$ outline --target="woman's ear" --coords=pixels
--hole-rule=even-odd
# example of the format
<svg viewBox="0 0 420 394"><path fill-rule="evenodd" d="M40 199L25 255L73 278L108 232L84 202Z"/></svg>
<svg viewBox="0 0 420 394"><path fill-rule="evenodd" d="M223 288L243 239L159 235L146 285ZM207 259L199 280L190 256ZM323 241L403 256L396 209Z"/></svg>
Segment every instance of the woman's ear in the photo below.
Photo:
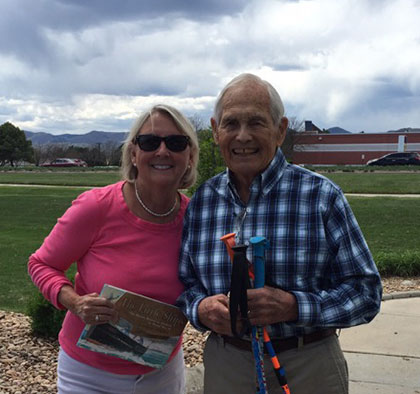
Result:
<svg viewBox="0 0 420 394"><path fill-rule="evenodd" d="M134 144L132 142L131 145L132 143L130 154L130 158L133 166L136 167L136 157L137 159L136 152L136 148Z"/></svg>

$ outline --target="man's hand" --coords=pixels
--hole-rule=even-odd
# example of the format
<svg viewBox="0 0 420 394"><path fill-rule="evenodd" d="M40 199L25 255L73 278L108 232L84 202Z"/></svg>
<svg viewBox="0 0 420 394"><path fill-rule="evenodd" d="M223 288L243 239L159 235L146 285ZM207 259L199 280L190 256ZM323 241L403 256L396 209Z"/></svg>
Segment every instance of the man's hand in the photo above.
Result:
<svg viewBox="0 0 420 394"><path fill-rule="evenodd" d="M280 289L267 286L259 289L251 289L247 290L248 298L248 307L249 311L248 315L251 325L258 325L262 326L276 323L296 320L298 316L298 309L296 299L292 293L286 292Z"/></svg>
<svg viewBox="0 0 420 394"><path fill-rule="evenodd" d="M229 309L229 300L227 296L223 294L216 294L218 295L210 296L205 298L199 303L198 308L198 316L201 323L212 331L224 335L232 335L231 328Z"/></svg>

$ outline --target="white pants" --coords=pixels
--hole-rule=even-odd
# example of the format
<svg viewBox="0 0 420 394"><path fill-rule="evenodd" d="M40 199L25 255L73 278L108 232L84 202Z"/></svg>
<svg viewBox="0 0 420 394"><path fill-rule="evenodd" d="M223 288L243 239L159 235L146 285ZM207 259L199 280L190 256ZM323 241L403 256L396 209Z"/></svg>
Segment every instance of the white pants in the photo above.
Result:
<svg viewBox="0 0 420 394"><path fill-rule="evenodd" d="M57 382L58 394L134 394L138 393L147 394L183 394L185 391L185 373L183 352L181 348L175 357L165 366L161 369L157 369L145 375L125 375L115 374L89 366L72 358L61 349L58 358L58 366L57 370L58 378Z"/></svg>

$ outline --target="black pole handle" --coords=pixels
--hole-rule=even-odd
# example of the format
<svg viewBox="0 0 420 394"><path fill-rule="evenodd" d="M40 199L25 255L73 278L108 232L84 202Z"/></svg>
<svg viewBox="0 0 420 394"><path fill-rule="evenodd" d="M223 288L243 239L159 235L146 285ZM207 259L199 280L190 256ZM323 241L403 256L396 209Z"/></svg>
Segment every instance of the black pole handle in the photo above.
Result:
<svg viewBox="0 0 420 394"><path fill-rule="evenodd" d="M230 295L229 303L231 323L231 329L234 336L240 338L250 331L250 325L248 317L247 290L250 286L248 271L248 263L246 256L247 245L240 244L232 247L233 253L233 258L231 278ZM236 326L237 320L237 314L239 308L242 321L242 328L239 334L237 332Z"/></svg>

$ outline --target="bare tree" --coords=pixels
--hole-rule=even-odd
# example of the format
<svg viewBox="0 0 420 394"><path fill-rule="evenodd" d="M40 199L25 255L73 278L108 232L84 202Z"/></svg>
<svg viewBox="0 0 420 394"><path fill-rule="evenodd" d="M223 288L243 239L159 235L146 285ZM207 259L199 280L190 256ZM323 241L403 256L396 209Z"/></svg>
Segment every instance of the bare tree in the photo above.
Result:
<svg viewBox="0 0 420 394"><path fill-rule="evenodd" d="M203 119L197 114L195 114L189 117L188 118L194 127L196 132L207 129L208 127L205 123Z"/></svg>
<svg viewBox="0 0 420 394"><path fill-rule="evenodd" d="M105 159L106 166L107 165L114 165L112 166L119 165L119 164L121 157L121 143L118 143L114 141L108 141L103 144L102 145L102 153Z"/></svg>
<svg viewBox="0 0 420 394"><path fill-rule="evenodd" d="M301 134L304 130L304 121L300 120L295 117L290 117L289 120L288 130L287 130L285 139L281 147L282 151L286 157L289 162L293 162L293 155L296 150L298 145L301 138Z"/></svg>

